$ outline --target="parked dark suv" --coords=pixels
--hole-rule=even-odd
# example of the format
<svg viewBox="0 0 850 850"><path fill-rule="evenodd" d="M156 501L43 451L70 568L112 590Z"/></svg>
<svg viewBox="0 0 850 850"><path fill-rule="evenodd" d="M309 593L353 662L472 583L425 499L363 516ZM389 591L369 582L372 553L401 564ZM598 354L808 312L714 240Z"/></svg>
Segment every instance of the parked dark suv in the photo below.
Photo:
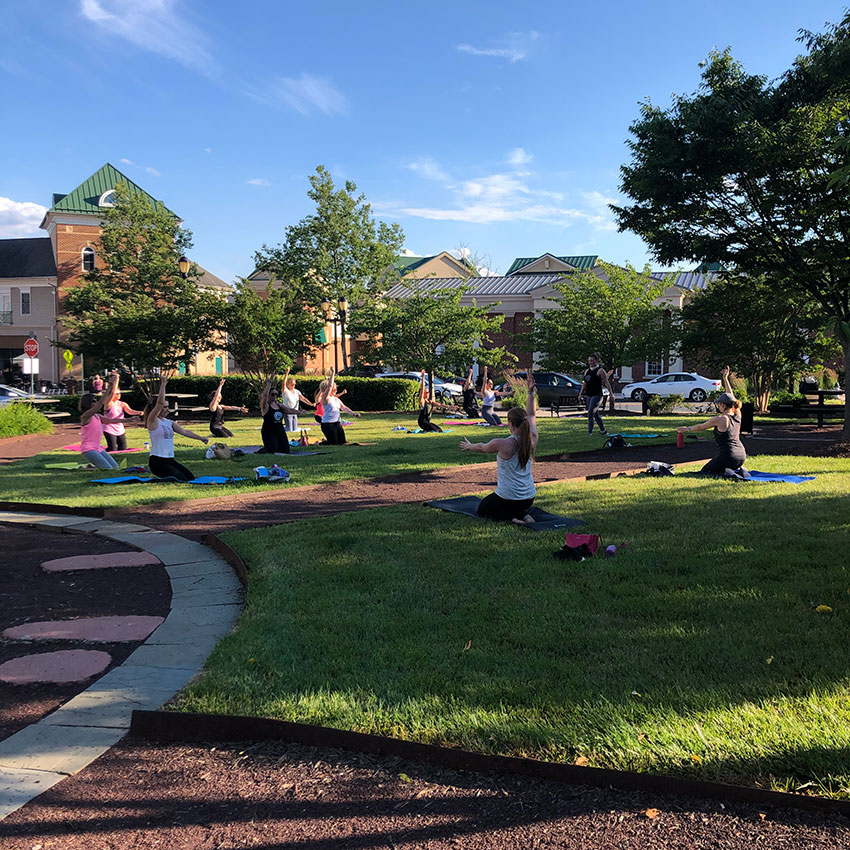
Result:
<svg viewBox="0 0 850 850"><path fill-rule="evenodd" d="M534 376L538 397L538 402L541 407L562 406L579 406L578 395L581 384L574 379L560 373L550 372L535 372ZM526 380L525 372L514 373L519 380Z"/></svg>

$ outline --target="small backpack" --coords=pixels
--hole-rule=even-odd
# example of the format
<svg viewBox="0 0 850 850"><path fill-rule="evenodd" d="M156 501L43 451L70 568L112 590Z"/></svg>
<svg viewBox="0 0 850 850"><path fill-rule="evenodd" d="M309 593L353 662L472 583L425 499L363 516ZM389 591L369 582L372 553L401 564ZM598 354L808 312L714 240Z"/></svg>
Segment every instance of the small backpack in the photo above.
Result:
<svg viewBox="0 0 850 850"><path fill-rule="evenodd" d="M628 447L622 435L616 434L609 437L604 445L604 448L609 449L618 449Z"/></svg>

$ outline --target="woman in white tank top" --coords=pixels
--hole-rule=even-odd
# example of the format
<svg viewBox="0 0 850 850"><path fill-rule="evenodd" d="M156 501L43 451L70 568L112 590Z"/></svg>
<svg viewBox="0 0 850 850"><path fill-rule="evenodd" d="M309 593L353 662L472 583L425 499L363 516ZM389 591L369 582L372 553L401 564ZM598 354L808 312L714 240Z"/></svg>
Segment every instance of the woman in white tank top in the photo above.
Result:
<svg viewBox="0 0 850 850"><path fill-rule="evenodd" d="M527 376L528 394L525 410L515 407L508 412L509 437L495 439L485 443L472 443L466 438L460 444L461 450L497 454L497 490L483 499L478 508L478 515L491 519L525 524L534 521L528 512L533 503L536 492L532 471L532 458L538 442L538 433L536 423L536 387L532 373L530 369Z"/></svg>

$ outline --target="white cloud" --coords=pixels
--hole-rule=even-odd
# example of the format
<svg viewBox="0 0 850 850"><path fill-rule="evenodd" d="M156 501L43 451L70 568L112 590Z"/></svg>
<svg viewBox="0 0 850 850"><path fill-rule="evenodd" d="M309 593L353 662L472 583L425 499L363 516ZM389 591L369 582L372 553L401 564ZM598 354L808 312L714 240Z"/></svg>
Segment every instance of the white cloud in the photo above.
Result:
<svg viewBox="0 0 850 850"><path fill-rule="evenodd" d="M81 15L106 33L126 40L145 50L156 53L207 75L211 75L217 70L210 52L208 38L197 26L181 17L177 12L178 0L80 0L79 6Z"/></svg>
<svg viewBox="0 0 850 850"><path fill-rule="evenodd" d="M17 237L24 237L38 234L39 226L47 210L44 206L30 202L17 202L7 197L0 197L0 237L12 238Z"/></svg>
<svg viewBox="0 0 850 850"><path fill-rule="evenodd" d="M527 56L531 44L539 37L539 33L535 31L512 33L496 42L497 46L487 47L477 47L467 43L456 44L456 50L470 55L506 59L512 64L523 59Z"/></svg>
<svg viewBox="0 0 850 850"><path fill-rule="evenodd" d="M210 155L212 154L212 148L210 147L207 147L203 148L203 152L204 152Z"/></svg>
<svg viewBox="0 0 850 850"><path fill-rule="evenodd" d="M330 79L303 72L298 78L282 77L275 77L260 85L247 88L245 93L259 101L273 105L285 104L303 115L308 116L317 111L329 115L347 112L348 105L346 98L333 84Z"/></svg>
<svg viewBox="0 0 850 850"><path fill-rule="evenodd" d="M262 178L255 178L247 180L247 184L248 184L260 187L267 187L271 186L271 182L266 179Z"/></svg>
<svg viewBox="0 0 850 850"><path fill-rule="evenodd" d="M121 158L119 161L120 163L131 166L135 166L136 164L132 161L126 158Z"/></svg>
<svg viewBox="0 0 850 850"><path fill-rule="evenodd" d="M149 166L145 166L145 171L153 175L158 177L161 176L161 172L156 169L156 168Z"/></svg>
<svg viewBox="0 0 850 850"><path fill-rule="evenodd" d="M618 229L608 204L617 204L619 199L613 196L607 195L601 192L594 190L594 191L581 193L585 199L596 214L600 220L595 224L598 230L612 231Z"/></svg>
<svg viewBox="0 0 850 850"><path fill-rule="evenodd" d="M442 182L448 182L450 179L437 162L430 157L423 157L409 164L408 168L426 179Z"/></svg>
<svg viewBox="0 0 850 850"><path fill-rule="evenodd" d="M518 147L510 151L507 158L507 162L512 165L518 166L527 164L532 160L532 156L527 153L522 147Z"/></svg>
<svg viewBox="0 0 850 850"><path fill-rule="evenodd" d="M415 252L405 247L401 252L400 256L409 257L416 257L423 256L422 254L418 254Z"/></svg>

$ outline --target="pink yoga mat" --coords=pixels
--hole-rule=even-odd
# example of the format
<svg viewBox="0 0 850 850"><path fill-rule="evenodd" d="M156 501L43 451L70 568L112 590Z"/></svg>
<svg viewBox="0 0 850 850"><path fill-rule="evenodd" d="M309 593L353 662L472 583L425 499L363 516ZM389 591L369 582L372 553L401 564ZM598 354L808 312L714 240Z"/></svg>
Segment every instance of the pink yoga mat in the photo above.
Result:
<svg viewBox="0 0 850 850"><path fill-rule="evenodd" d="M483 420L445 420L444 424L457 425L483 425L488 424ZM490 426L493 427L500 427L498 426ZM506 423L500 423L503 425Z"/></svg>
<svg viewBox="0 0 850 850"><path fill-rule="evenodd" d="M81 445L77 443L63 446L59 450L79 452L81 449ZM109 453L112 454L119 454L143 451L141 448L131 448L124 450L117 450Z"/></svg>

